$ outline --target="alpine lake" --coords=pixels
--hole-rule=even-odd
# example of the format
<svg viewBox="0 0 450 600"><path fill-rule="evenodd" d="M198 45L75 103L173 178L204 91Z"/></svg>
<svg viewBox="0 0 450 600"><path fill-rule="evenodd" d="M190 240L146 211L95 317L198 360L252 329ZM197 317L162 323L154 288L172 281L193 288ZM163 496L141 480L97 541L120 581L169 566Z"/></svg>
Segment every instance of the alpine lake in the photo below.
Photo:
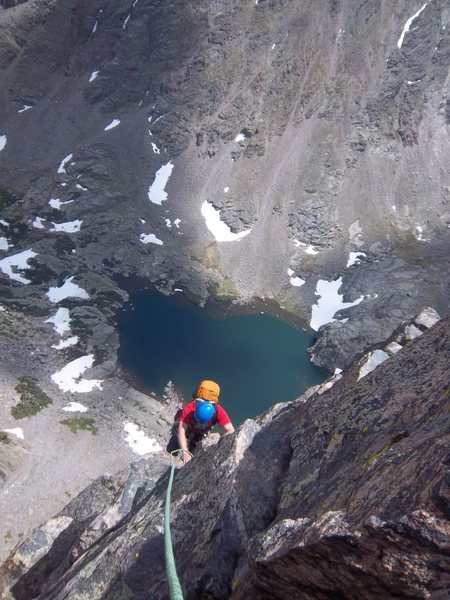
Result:
<svg viewBox="0 0 450 600"><path fill-rule="evenodd" d="M247 418L254 418L276 403L295 400L308 388L324 381L331 373L312 364L306 351L313 339L291 315L285 314L273 304L259 301L251 305L209 302L204 309L188 301L180 292L168 297L152 288L135 289L129 291L130 300L118 316L117 323L120 336L119 362L133 381L133 386L145 393L162 395L170 380L176 391L182 395L185 402L189 401L196 386L201 379L211 379L218 382L221 388L220 401L236 427Z"/></svg>

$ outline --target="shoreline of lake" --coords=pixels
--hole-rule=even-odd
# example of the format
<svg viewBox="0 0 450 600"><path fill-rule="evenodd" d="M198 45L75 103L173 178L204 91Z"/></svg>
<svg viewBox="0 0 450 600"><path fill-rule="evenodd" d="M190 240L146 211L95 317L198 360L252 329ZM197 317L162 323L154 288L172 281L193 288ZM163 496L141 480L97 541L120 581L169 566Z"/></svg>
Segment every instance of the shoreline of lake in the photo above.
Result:
<svg viewBox="0 0 450 600"><path fill-rule="evenodd" d="M131 298L117 318L117 326L120 333L119 364L125 377L137 389L147 394L153 392L159 396L163 395L165 387L170 380L186 401L190 397L196 383L202 379L213 379L220 383L226 403L236 424L263 412L275 403L295 400L310 387L326 380L331 374L311 363L307 350L312 342L312 336L302 327L299 319L287 319L283 310L270 300L242 303L210 301L202 308L185 297L181 292L173 295L163 294L154 286L135 281L127 288Z"/></svg>

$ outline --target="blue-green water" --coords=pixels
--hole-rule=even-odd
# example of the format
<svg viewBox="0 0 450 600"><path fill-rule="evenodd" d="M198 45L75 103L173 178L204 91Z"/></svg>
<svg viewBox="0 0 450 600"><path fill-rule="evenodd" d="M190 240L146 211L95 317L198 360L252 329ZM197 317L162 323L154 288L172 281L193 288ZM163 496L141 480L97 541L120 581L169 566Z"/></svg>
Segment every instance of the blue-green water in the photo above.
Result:
<svg viewBox="0 0 450 600"><path fill-rule="evenodd" d="M187 402L200 379L216 380L221 386L220 400L235 425L250 417L254 417L278 402L294 400L309 387L323 381L329 374L311 363L305 349L311 345L312 337L301 330L270 314L245 314L219 317L186 301L180 294L168 297L154 290L145 290L131 295L129 307L123 311L118 321L121 343L119 358L122 365L134 374L141 388L161 394L169 379Z"/></svg>

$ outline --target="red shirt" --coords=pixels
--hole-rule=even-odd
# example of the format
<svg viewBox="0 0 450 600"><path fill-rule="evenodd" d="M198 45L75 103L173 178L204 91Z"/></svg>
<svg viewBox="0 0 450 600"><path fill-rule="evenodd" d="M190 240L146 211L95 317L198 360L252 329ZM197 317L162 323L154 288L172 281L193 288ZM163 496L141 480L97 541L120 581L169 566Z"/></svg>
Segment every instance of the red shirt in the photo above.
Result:
<svg viewBox="0 0 450 600"><path fill-rule="evenodd" d="M186 424L193 433L205 433L211 429L216 423L221 427L225 427L231 420L226 412L219 404L215 404L217 410L216 417L205 423L199 423L195 421L195 416L196 402L195 400L188 403L184 408L179 418L179 420Z"/></svg>

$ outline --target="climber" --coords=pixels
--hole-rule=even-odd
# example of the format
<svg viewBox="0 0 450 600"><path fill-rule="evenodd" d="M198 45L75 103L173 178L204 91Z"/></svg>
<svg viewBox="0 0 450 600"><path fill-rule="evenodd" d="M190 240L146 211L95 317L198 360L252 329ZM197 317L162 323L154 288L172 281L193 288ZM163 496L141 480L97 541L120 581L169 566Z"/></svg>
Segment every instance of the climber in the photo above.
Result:
<svg viewBox="0 0 450 600"><path fill-rule="evenodd" d="M179 448L182 452L181 456L183 463L187 463L192 458L192 454L198 442L208 434L213 426L217 424L224 429L224 436L234 432L234 428L227 413L218 403L220 388L218 384L209 380L203 380L199 385L192 395L193 400L186 405L183 410L176 414L172 437L166 449L169 451Z"/></svg>

